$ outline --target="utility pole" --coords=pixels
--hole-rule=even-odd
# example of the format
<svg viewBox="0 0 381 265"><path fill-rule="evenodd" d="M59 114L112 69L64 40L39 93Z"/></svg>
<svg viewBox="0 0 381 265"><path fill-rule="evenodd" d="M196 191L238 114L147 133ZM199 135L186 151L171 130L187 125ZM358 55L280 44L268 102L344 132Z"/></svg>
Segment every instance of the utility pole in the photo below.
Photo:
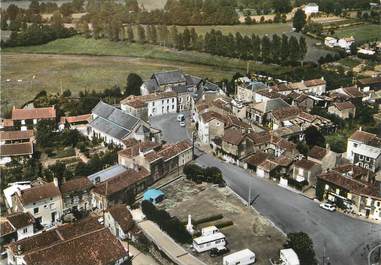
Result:
<svg viewBox="0 0 381 265"><path fill-rule="evenodd" d="M251 205L251 199L252 185L252 177L250 177L249 189L248 204L249 209Z"/></svg>

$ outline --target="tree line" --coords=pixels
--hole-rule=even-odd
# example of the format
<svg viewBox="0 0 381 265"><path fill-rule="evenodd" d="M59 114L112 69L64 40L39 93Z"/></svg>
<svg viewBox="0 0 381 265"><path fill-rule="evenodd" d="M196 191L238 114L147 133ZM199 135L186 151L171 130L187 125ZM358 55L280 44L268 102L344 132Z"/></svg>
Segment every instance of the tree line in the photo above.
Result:
<svg viewBox="0 0 381 265"><path fill-rule="evenodd" d="M143 26L138 24L135 31L132 25L128 25L126 31L122 38L126 38L128 42L149 43L175 48L179 50L194 50L209 53L215 55L241 59L262 61L266 63L281 63L285 64L298 62L303 60L308 49L306 41L303 36L298 39L294 36L288 37L285 33L281 36L275 34L270 37L266 35L262 36L254 34L250 36L241 34L240 32L224 34L219 30L213 29L204 35L198 34L194 28L185 28L183 32L179 32L176 26L168 27L164 25L155 26L151 25Z"/></svg>

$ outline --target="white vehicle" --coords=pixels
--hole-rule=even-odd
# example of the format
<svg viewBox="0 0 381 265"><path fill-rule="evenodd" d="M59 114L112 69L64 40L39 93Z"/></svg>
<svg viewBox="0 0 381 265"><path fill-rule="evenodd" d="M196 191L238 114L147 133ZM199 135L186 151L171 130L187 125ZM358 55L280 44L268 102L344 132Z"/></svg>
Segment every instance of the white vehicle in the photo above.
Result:
<svg viewBox="0 0 381 265"><path fill-rule="evenodd" d="M299 259L297 255L293 249L291 248L287 249L284 249L280 250L280 259L281 259L283 263L281 264L288 265L300 265Z"/></svg>
<svg viewBox="0 0 381 265"><path fill-rule="evenodd" d="M202 236L194 239L193 242L193 247L195 251L199 253L207 251L217 247L222 247L226 246L226 242L224 234L218 232L206 236Z"/></svg>
<svg viewBox="0 0 381 265"><path fill-rule="evenodd" d="M201 229L201 232L202 236L207 236L212 234L217 233L219 232L218 228L215 226L207 226L209 227L205 227Z"/></svg>
<svg viewBox="0 0 381 265"><path fill-rule="evenodd" d="M255 255L256 254L248 249L244 249L244 250L239 251L223 257L223 265L237 265L235 264L243 265L254 264L256 259Z"/></svg>
<svg viewBox="0 0 381 265"><path fill-rule="evenodd" d="M323 203L319 205L321 206L320 207L324 209L332 212L336 210L336 206L332 204L328 203Z"/></svg>
<svg viewBox="0 0 381 265"><path fill-rule="evenodd" d="M187 124L183 121L181 121L180 124L181 127L185 127L186 125Z"/></svg>
<svg viewBox="0 0 381 265"><path fill-rule="evenodd" d="M183 114L178 114L177 118L177 122L178 121L180 122L185 121L185 115Z"/></svg>

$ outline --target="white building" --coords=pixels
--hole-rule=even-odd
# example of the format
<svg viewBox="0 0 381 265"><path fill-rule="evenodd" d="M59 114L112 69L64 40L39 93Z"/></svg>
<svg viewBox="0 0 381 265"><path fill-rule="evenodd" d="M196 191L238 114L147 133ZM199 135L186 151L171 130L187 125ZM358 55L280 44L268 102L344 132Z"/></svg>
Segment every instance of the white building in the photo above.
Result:
<svg viewBox="0 0 381 265"><path fill-rule="evenodd" d="M338 45L338 40L336 38L330 37L326 37L324 41L324 44L329 47L332 48Z"/></svg>
<svg viewBox="0 0 381 265"><path fill-rule="evenodd" d="M347 149L347 159L351 161L355 165L368 169L373 172L377 172L381 167L381 139L374 134L368 133L361 130L361 128L352 134L350 138L348 138Z"/></svg>
<svg viewBox="0 0 381 265"><path fill-rule="evenodd" d="M350 50L351 45L355 42L355 40L353 36L345 38L343 38L339 39L337 45L339 47L346 50Z"/></svg>
<svg viewBox="0 0 381 265"><path fill-rule="evenodd" d="M7 244L11 241L15 241L20 240L24 238L32 236L34 233L34 226L35 220L30 213L16 212L18 213L13 213L0 218L0 222L2 230L1 232L2 244Z"/></svg>
<svg viewBox="0 0 381 265"><path fill-rule="evenodd" d="M304 6L304 13L305 11L306 15L310 15L316 13L320 12L319 11L319 6L315 3L309 3Z"/></svg>
<svg viewBox="0 0 381 265"><path fill-rule="evenodd" d="M104 225L109 228L112 234L121 240L132 239L132 235L131 231L134 226L134 222L131 214L126 205L121 204L117 204L106 210L104 217Z"/></svg>
<svg viewBox="0 0 381 265"><path fill-rule="evenodd" d="M115 144L119 146L125 147L125 141L132 138L143 141L148 139L151 140L159 141L160 131L154 129L146 122L113 106L112 106L101 101L93 108L91 115L91 120L87 127L88 138L91 140L95 138L101 139L108 144Z"/></svg>
<svg viewBox="0 0 381 265"><path fill-rule="evenodd" d="M146 107L147 111L148 117L157 116L169 113L173 113L177 112L177 93L170 91L168 92L164 92L154 93L143 96L131 96L121 101L121 109L126 112L133 115L133 113L129 113L129 105L137 106L136 101L142 102L145 104L141 107Z"/></svg>
<svg viewBox="0 0 381 265"><path fill-rule="evenodd" d="M58 180L54 178L54 182L37 185L25 190L19 191L12 197L12 212L29 212L35 219L37 224L40 224L46 227L50 227L60 222L62 214L62 200L60 191L58 187Z"/></svg>

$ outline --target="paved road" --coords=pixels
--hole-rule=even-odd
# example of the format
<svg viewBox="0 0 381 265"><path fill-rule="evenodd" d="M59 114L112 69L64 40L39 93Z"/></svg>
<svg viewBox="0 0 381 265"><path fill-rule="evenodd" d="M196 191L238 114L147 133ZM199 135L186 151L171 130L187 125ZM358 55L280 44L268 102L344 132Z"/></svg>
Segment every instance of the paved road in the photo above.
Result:
<svg viewBox="0 0 381 265"><path fill-rule="evenodd" d="M248 194L250 182L252 186L252 198L259 196L253 205L261 214L267 217L278 227L286 233L291 232L303 231L309 234L313 240L318 258L321 260L325 249L326 256L328 256L332 265L359 265L366 264L367 244L374 245L376 241L381 242L381 225L370 224L360 220L354 219L340 213L332 213L319 208L318 204L307 198L301 195L278 186L265 180L252 176L242 169L237 167L223 162L210 155L205 154L197 159L197 163L204 166L216 166L222 170L225 180L230 188L243 198L248 198Z"/></svg>

